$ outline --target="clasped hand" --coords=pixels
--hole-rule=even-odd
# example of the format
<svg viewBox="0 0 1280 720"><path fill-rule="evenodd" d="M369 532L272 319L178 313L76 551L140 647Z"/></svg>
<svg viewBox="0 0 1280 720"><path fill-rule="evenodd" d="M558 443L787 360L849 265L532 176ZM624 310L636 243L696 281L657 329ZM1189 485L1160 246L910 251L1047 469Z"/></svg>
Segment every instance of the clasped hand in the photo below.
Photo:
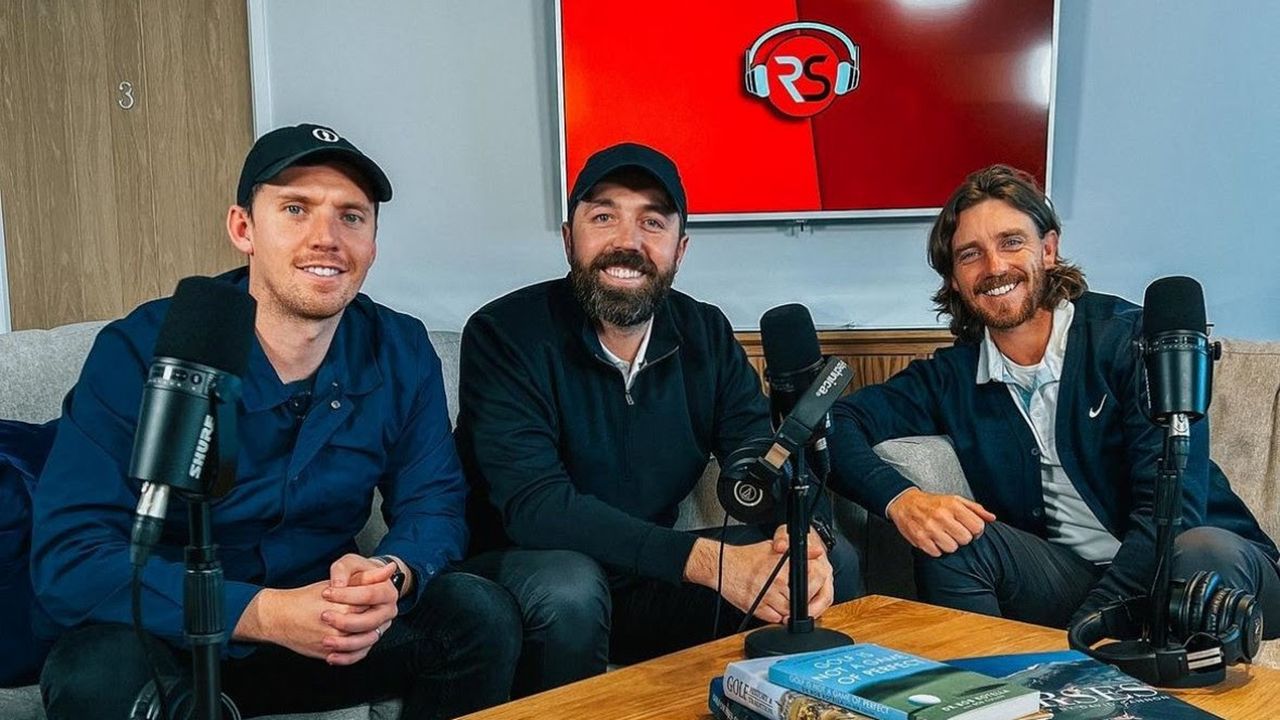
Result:
<svg viewBox="0 0 1280 720"><path fill-rule="evenodd" d="M786 525L778 528L772 540L740 546L724 545L724 573L721 591L723 597L740 610L747 611L777 563L787 553L789 545ZM810 617L818 617L832 604L834 595L833 582L834 573L823 542L812 529L807 539L807 609ZM773 579L754 613L757 618L770 623L784 623L790 617L789 559Z"/></svg>
<svg viewBox="0 0 1280 720"><path fill-rule="evenodd" d="M254 621L243 619L237 629L237 637L271 642L288 648L302 655L324 660L331 665L351 665L363 659L397 615L398 591L389 580L397 569L394 563L383 564L354 554L346 554L330 566L330 578L302 587L283 590L269 589L261 591L251 605Z"/></svg>

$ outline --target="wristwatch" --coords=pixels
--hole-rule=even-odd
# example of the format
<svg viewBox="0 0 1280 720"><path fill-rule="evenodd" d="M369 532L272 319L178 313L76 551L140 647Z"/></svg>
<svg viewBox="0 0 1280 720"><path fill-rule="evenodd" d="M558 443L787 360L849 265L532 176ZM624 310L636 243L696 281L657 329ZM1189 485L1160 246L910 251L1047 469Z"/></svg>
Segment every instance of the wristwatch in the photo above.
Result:
<svg viewBox="0 0 1280 720"><path fill-rule="evenodd" d="M825 546L828 552L833 551L836 543L836 537L834 531L822 519L815 518L811 520L811 525Z"/></svg>
<svg viewBox="0 0 1280 720"><path fill-rule="evenodd" d="M398 595L402 595L407 577L405 572L401 569L399 564L391 556L386 555L374 556L369 559L380 562L383 564L393 564L397 568L390 578L390 581L397 591Z"/></svg>

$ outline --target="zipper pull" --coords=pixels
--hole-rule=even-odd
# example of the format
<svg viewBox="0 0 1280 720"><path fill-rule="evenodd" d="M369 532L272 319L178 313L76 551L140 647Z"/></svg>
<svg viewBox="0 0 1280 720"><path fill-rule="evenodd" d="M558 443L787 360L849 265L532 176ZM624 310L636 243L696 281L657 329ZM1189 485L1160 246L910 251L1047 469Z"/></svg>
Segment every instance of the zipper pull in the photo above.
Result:
<svg viewBox="0 0 1280 720"><path fill-rule="evenodd" d="M634 401L630 392L629 389L624 391L626 401L629 406L634 406Z"/></svg>

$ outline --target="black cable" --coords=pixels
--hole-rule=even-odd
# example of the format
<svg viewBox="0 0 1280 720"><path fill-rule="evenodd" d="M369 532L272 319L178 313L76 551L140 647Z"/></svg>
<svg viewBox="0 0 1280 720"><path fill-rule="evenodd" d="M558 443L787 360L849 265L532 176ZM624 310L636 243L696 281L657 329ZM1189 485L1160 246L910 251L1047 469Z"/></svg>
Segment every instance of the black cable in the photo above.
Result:
<svg viewBox="0 0 1280 720"><path fill-rule="evenodd" d="M141 579L142 565L134 565L131 584L131 598L133 626L138 640L148 661L151 676L158 701L162 720L171 720L167 702L166 692L160 677L158 666L152 645L143 629L141 609Z"/></svg>
<svg viewBox="0 0 1280 720"><path fill-rule="evenodd" d="M722 606L724 601L722 592L724 554L724 540L729 522L729 514L726 510L719 535L718 561L717 574L715 609L711 639L717 639Z"/></svg>
<svg viewBox="0 0 1280 720"><path fill-rule="evenodd" d="M780 571L782 566L790 555L789 551L782 555L750 606L736 632L740 633L744 631L762 600L768 589ZM807 514L812 518L813 512L825 491L827 477L822 477L819 482L815 493L811 501Z"/></svg>

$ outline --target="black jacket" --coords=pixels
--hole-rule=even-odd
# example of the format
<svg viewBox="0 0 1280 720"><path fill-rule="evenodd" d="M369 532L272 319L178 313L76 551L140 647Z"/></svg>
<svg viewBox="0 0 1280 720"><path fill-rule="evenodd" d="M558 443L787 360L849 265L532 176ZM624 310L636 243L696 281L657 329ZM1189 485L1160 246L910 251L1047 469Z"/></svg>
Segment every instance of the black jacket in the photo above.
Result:
<svg viewBox="0 0 1280 720"><path fill-rule="evenodd" d="M460 409L455 437L472 491L469 516L473 531L472 553L513 544L528 548L578 550L617 572L680 582L695 536L672 529L680 502L694 487L712 454L721 460L749 439L770 435L768 407L759 380L721 310L673 290L657 310L645 360L628 393L620 371L607 360L595 331L565 278L525 287L486 305L470 318L463 332L460 366Z"/></svg>
<svg viewBox="0 0 1280 720"><path fill-rule="evenodd" d="M834 488L882 516L888 502L913 484L874 454L870 447L889 438L944 434L950 437L975 498L1003 522L1045 538L1047 532L1037 442L1003 382L976 383L979 344L963 343L938 351L933 359L917 361L887 382L863 389L837 403L832 448ZM1105 528L1123 543L1110 566L1082 607L1083 612L1110 600L1147 593L1154 570L1154 527L1151 521L1157 461L1163 445L1163 432L1147 420L1140 359L1135 344L1142 334L1141 308L1117 297L1088 292L1076 301L1060 382L1056 421L1058 453L1066 474ZM1193 424L1191 456L1183 478L1183 528L1205 525L1227 529L1261 546L1270 558L1277 559L1277 550L1208 455L1208 419Z"/></svg>

